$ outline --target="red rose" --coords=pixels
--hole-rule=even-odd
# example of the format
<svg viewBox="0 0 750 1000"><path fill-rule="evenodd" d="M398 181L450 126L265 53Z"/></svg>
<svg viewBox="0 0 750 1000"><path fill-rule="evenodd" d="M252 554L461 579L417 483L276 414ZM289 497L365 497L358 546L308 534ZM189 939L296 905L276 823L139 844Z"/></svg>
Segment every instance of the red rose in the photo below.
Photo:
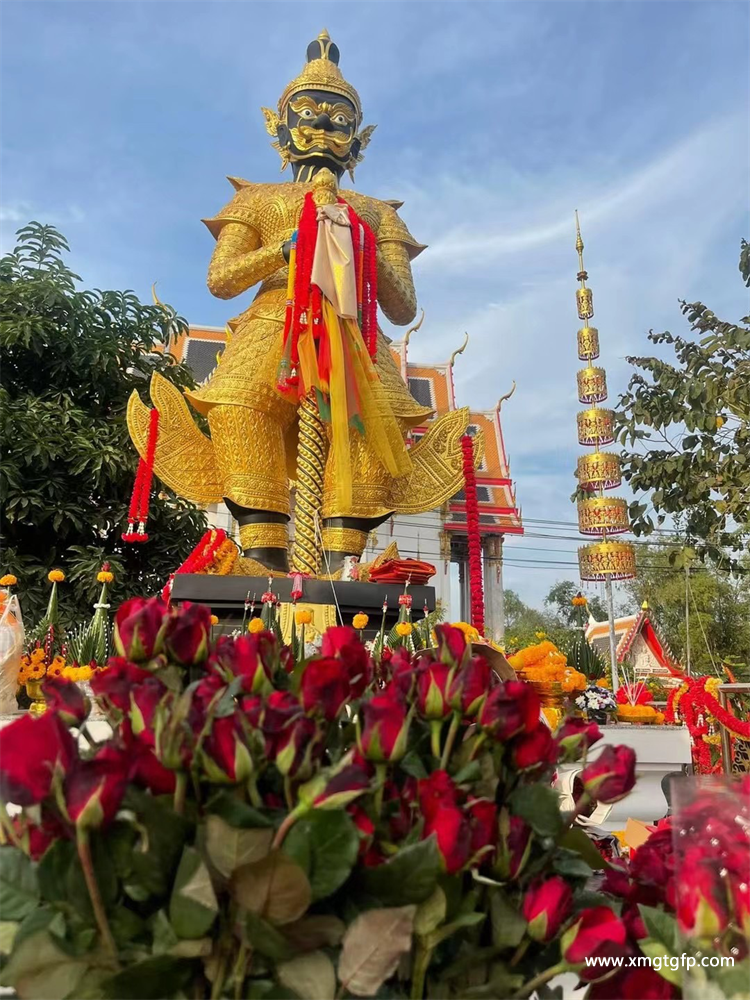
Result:
<svg viewBox="0 0 750 1000"><path fill-rule="evenodd" d="M79 829L100 828L109 824L114 818L119 808L128 783L132 760L126 751L108 743L98 751L93 759L84 761L79 760L75 768L67 775L64 786L65 809L70 820Z"/></svg>
<svg viewBox="0 0 750 1000"><path fill-rule="evenodd" d="M321 653L323 657L337 657L344 664L349 681L351 698L357 698L361 696L369 684L372 678L372 666L370 658L355 629L347 626L329 628L322 637Z"/></svg>
<svg viewBox="0 0 750 1000"><path fill-rule="evenodd" d="M465 634L461 629L448 625L436 625L435 630L439 658L444 662L452 666L458 664L462 661L467 646Z"/></svg>
<svg viewBox="0 0 750 1000"><path fill-rule="evenodd" d="M410 699L415 691L418 677L420 673L424 668L424 659L418 664L413 661L411 655L405 647L401 646L391 655L388 661L390 670L391 684L395 693L396 692L404 699Z"/></svg>
<svg viewBox="0 0 750 1000"><path fill-rule="evenodd" d="M263 708L261 719L261 728L267 739L274 739L297 718L303 714L303 709L298 699L290 691L273 691L268 697ZM251 699L244 699L243 707L247 706Z"/></svg>
<svg viewBox="0 0 750 1000"><path fill-rule="evenodd" d="M238 677L242 677L242 690L248 694L264 693L271 690L272 667L276 653L276 638L271 632L265 631L255 634L246 634L236 638L223 636L218 639L215 650L210 660L210 665L224 675L227 680Z"/></svg>
<svg viewBox="0 0 750 1000"><path fill-rule="evenodd" d="M162 650L164 636L170 616L167 605L159 598L144 599L136 597L124 602L115 613L114 636L115 645L120 655L137 662L148 661Z"/></svg>
<svg viewBox="0 0 750 1000"><path fill-rule="evenodd" d="M240 719L235 713L213 719L211 728L201 747L201 757L205 774L211 782L237 784L247 781L253 771L253 761L245 741Z"/></svg>
<svg viewBox="0 0 750 1000"><path fill-rule="evenodd" d="M465 811L468 817L470 836L470 850L473 858L480 854L483 862L490 860L496 846L497 836L497 806L493 801L486 799L470 799L466 806Z"/></svg>
<svg viewBox="0 0 750 1000"><path fill-rule="evenodd" d="M164 647L167 654L178 663L188 666L201 664L207 659L211 632L211 610L207 606L184 601L178 608L176 613L169 616L163 638Z"/></svg>
<svg viewBox="0 0 750 1000"><path fill-rule="evenodd" d="M670 1000L681 996L681 991L652 968L644 967L622 969L613 976L609 976L591 984L586 995L587 1000Z"/></svg>
<svg viewBox="0 0 750 1000"><path fill-rule="evenodd" d="M383 693L364 701L361 705L357 736L359 751L366 759L378 762L393 762L401 759L406 752L411 716L406 707L395 695L390 688Z"/></svg>
<svg viewBox="0 0 750 1000"><path fill-rule="evenodd" d="M614 746L607 745L601 752L598 757L581 772L580 777L585 792L593 799L604 804L611 804L625 797L635 785L635 769L636 755L632 749L624 745Z"/></svg>
<svg viewBox="0 0 750 1000"><path fill-rule="evenodd" d="M401 790L394 781L387 781L384 790L383 813L387 818L388 834L386 839L393 843L399 843L409 834L414 824L416 807L417 784L416 779L408 776Z"/></svg>
<svg viewBox="0 0 750 1000"><path fill-rule="evenodd" d="M569 761L578 759L582 752L588 749L596 742L602 738L602 734L597 724L593 722L588 722L581 718L567 718L555 734L555 739L560 751L558 759Z"/></svg>
<svg viewBox="0 0 750 1000"><path fill-rule="evenodd" d="M444 805L458 806L459 798L459 789L445 770L435 770L428 777L419 781L417 787L419 807L423 815L428 818L435 814L438 809Z"/></svg>
<svg viewBox="0 0 750 1000"><path fill-rule="evenodd" d="M41 859L51 845L58 840L67 836L67 831L56 817L42 812L41 825L30 822L24 813L12 816L11 823L19 839L28 843L28 853L33 862Z"/></svg>
<svg viewBox="0 0 750 1000"><path fill-rule="evenodd" d="M106 669L97 672L92 676L91 685L93 693L123 713L128 713L130 709L130 693L132 688L153 676L150 672L142 668L122 657L113 657L108 660Z"/></svg>
<svg viewBox="0 0 750 1000"><path fill-rule="evenodd" d="M746 937L750 938L750 880L745 879L731 879L731 886L732 901L735 918L735 922L743 931Z"/></svg>
<svg viewBox="0 0 750 1000"><path fill-rule="evenodd" d="M553 876L545 880L538 880L532 883L527 890L522 902L522 914L528 924L527 933L534 940L540 942L548 941L555 937L558 931L571 912L573 895L571 887L561 876Z"/></svg>
<svg viewBox="0 0 750 1000"><path fill-rule="evenodd" d="M277 768L283 774L305 781L312 773L314 764L321 756L324 749L323 736L314 720L307 716L301 714L275 738L273 743L274 759Z"/></svg>
<svg viewBox="0 0 750 1000"><path fill-rule="evenodd" d="M469 826L463 811L452 805L444 805L438 807L431 816L425 820L422 839L426 839L434 834L443 867L448 874L453 874L459 871L466 865L470 858L471 840Z"/></svg>
<svg viewBox="0 0 750 1000"><path fill-rule="evenodd" d="M90 703L76 683L61 677L46 676L42 688L49 712L56 713L65 725L71 727L80 727L87 717L90 710Z"/></svg>
<svg viewBox="0 0 750 1000"><path fill-rule="evenodd" d="M452 709L468 718L474 717L480 709L483 701L490 690L491 676L491 669L487 660L481 656L472 656L465 665L458 669L452 679L449 690L449 702Z"/></svg>
<svg viewBox="0 0 750 1000"><path fill-rule="evenodd" d="M203 727L207 719L208 714L212 711L226 690L227 685L218 674L211 673L204 676L193 690L188 718L192 731L197 734Z"/></svg>
<svg viewBox="0 0 750 1000"><path fill-rule="evenodd" d="M730 909L726 885L712 865L705 864L700 866L696 865L685 869L687 876L677 882L677 904L676 908L678 925L683 933L689 937L712 939L718 936L727 927L730 917Z"/></svg>
<svg viewBox="0 0 750 1000"><path fill-rule="evenodd" d="M21 806L29 806L42 801L50 793L55 773L65 774L71 767L77 756L76 744L62 720L54 712L46 712L40 717L25 715L0 730L0 801Z"/></svg>
<svg viewBox="0 0 750 1000"><path fill-rule="evenodd" d="M137 785L148 790L154 795L162 795L173 794L176 784L176 772L167 768L156 758L153 750L135 740L129 750L131 757L131 780Z"/></svg>
<svg viewBox="0 0 750 1000"><path fill-rule="evenodd" d="M514 738L512 745L512 759L514 767L519 771L525 772L547 768L557 760L557 745L548 727L543 722L538 722L536 729L529 733L524 733Z"/></svg>
<svg viewBox="0 0 750 1000"><path fill-rule="evenodd" d="M625 925L612 910L605 906L584 909L577 920L564 934L561 941L561 951L566 962L573 966L582 965L587 957L597 956L604 945L624 946L627 935Z"/></svg>
<svg viewBox="0 0 750 1000"><path fill-rule="evenodd" d="M165 685L154 676L149 676L140 684L131 689L131 703L129 715L134 735L138 736L144 743L151 747L155 746L155 719L157 709L169 694Z"/></svg>
<svg viewBox="0 0 750 1000"><path fill-rule="evenodd" d="M424 718L432 720L444 719L452 710L448 700L448 686L453 675L454 668L446 663L436 662L429 663L423 671L418 674L417 681L417 698L416 702L418 710Z"/></svg>
<svg viewBox="0 0 750 1000"><path fill-rule="evenodd" d="M520 817L510 815L504 807L500 813L498 821L498 844L496 870L501 877L513 880L519 876L526 864L530 855L532 836L532 830Z"/></svg>
<svg viewBox="0 0 750 1000"><path fill-rule="evenodd" d="M374 823L363 809L357 805L351 805L348 810L350 816L353 821L359 835L360 840L359 847L359 856L360 860L366 855L370 848L374 839L375 827Z"/></svg>
<svg viewBox="0 0 750 1000"><path fill-rule="evenodd" d="M649 936L648 931L646 927L637 904L624 905L621 915L627 931L628 937L631 941L637 941Z"/></svg>
<svg viewBox="0 0 750 1000"><path fill-rule="evenodd" d="M612 866L605 871L604 878L601 885L601 891L617 897L625 899L629 896L631 889L630 878L626 869Z"/></svg>
<svg viewBox="0 0 750 1000"><path fill-rule="evenodd" d="M348 698L350 689L349 678L344 663L339 659L329 657L310 660L306 665L301 677L300 693L304 709L307 713L321 715L329 722L335 720Z"/></svg>
<svg viewBox="0 0 750 1000"><path fill-rule="evenodd" d="M313 808L332 809L341 809L370 789L370 778L366 771L356 764L349 764L325 780L323 787L317 793L312 802Z"/></svg>
<svg viewBox="0 0 750 1000"><path fill-rule="evenodd" d="M479 727L490 734L497 740L503 742L522 732L530 732L536 728L540 717L540 704L538 696L531 685L521 681L508 681L500 683L490 691L481 708L477 720Z"/></svg>

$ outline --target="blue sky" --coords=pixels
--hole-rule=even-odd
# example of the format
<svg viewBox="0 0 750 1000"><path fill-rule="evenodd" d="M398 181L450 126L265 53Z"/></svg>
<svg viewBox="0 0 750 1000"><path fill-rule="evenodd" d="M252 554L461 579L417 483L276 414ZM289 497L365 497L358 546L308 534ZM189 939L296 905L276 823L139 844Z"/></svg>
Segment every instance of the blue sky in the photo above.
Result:
<svg viewBox="0 0 750 1000"><path fill-rule="evenodd" d="M579 209L611 397L625 387L629 370L624 356L648 352L648 328L685 330L677 300L701 298L727 319L746 313L746 297L737 270L739 239L748 235L748 5L740 2L412 2L268 3L260 2L4 2L2 6L2 206L0 216L2 248L12 247L13 231L31 218L56 224L70 240L73 265L88 286L130 288L148 299L151 284L191 322L221 326L247 303L213 300L204 284L212 240L198 219L213 214L231 196L226 173L261 182L278 179L278 161L264 128L260 105L274 106L283 87L301 68L307 43L324 25L340 47L343 73L359 89L367 121L379 124L355 183L366 194L405 200L401 214L417 239L430 245L415 264L415 280L427 321L412 339L411 360L444 362L468 329L471 345L455 366L458 401L489 409L515 378L519 389L503 411L505 436L524 516L572 522L576 513L568 501L578 448L575 436L575 271L573 211ZM555 579L575 576L574 568L546 568L529 560L574 560L575 541L509 540L506 583L537 604Z"/></svg>

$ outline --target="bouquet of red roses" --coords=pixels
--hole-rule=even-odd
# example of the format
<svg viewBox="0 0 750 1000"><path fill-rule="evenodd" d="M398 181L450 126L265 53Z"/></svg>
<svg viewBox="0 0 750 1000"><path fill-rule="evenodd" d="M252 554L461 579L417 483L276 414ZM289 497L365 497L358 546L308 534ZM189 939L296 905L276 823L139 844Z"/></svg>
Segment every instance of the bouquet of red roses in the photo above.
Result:
<svg viewBox="0 0 750 1000"><path fill-rule="evenodd" d="M332 997L520 996L627 936L609 901L586 890L593 868L605 865L590 842L562 811L550 781L557 762L579 759L601 735L595 724L568 719L554 735L545 725L533 687L521 681L499 681L457 628L437 627L438 648L412 655L403 647L375 664L352 628L330 628L317 657L297 661L270 631L212 640L209 608L136 599L122 605L115 618L115 655L91 686L109 721L112 736L98 743L87 728L88 703L74 682L46 681L47 712L37 720L27 715L0 731L0 885L2 982L23 997ZM575 807L622 798L634 784L634 754L625 747L608 747L582 770L583 795Z"/></svg>

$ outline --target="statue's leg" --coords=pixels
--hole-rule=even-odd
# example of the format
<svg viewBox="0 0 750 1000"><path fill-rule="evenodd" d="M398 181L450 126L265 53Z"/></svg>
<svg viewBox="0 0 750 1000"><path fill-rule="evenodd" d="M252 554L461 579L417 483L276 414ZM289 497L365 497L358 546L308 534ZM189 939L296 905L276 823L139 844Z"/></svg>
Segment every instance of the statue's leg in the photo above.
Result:
<svg viewBox="0 0 750 1000"><path fill-rule="evenodd" d="M215 452L217 468L222 479L225 503L238 523L243 554L271 570L284 571L288 570L287 537L287 524L290 518L289 491L284 435L285 428L294 418L294 408L289 406L289 412L271 414L241 406L217 405L210 410L208 420Z"/></svg>

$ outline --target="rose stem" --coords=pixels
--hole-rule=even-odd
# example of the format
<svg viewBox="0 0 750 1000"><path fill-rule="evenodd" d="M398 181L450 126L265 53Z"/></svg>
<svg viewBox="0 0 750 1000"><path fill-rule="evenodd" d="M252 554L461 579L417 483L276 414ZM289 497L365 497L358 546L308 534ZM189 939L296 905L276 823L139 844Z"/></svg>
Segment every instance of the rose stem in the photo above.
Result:
<svg viewBox="0 0 750 1000"><path fill-rule="evenodd" d="M186 797L187 785L188 780L186 772L179 771L176 776L176 782L174 794L173 805L174 810L177 815L183 815Z"/></svg>
<svg viewBox="0 0 750 1000"><path fill-rule="evenodd" d="M420 941L417 947L414 964L414 971L412 981L411 994L411 1000L422 1000L424 993L424 989L426 974L431 958L433 949L426 948Z"/></svg>
<svg viewBox="0 0 750 1000"><path fill-rule="evenodd" d="M386 763L378 763L376 766L376 778L377 784L374 803L376 815L379 819L381 813L384 791L384 786L386 777L387 767Z"/></svg>
<svg viewBox="0 0 750 1000"><path fill-rule="evenodd" d="M460 726L461 718L460 713L454 712L451 722L440 762L440 766L441 770L445 770L448 764L455 740L457 734Z"/></svg>
<svg viewBox="0 0 750 1000"><path fill-rule="evenodd" d="M512 1000L520 1000L530 994L539 986L547 982L551 979L567 970L567 963L561 962L526 982L520 990L514 994Z"/></svg>
<svg viewBox="0 0 750 1000"><path fill-rule="evenodd" d="M95 917L104 945L119 970L119 964L117 947L110 929L105 910L96 879L90 847L88 830L84 828L79 828L76 837L78 854Z"/></svg>
<svg viewBox="0 0 750 1000"><path fill-rule="evenodd" d="M432 755L438 760L440 760L441 752L440 740L442 727L442 720L434 719L430 723L431 747Z"/></svg>

